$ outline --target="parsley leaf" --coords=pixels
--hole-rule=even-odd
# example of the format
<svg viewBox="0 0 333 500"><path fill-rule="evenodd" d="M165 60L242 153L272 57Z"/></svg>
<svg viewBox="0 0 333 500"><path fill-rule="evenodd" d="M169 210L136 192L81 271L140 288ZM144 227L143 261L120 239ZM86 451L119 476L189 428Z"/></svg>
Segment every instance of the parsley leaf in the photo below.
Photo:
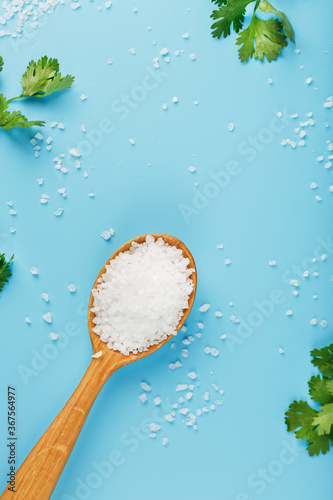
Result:
<svg viewBox="0 0 333 500"><path fill-rule="evenodd" d="M319 375L311 377L308 383L309 387L309 393L313 401L318 402L324 404L329 403L333 398L333 380L328 380L324 379Z"/></svg>
<svg viewBox="0 0 333 500"><path fill-rule="evenodd" d="M315 349L311 351L312 360L312 364L319 369L320 372L326 377L333 377L333 344L329 345L331 346L324 347L320 349Z"/></svg>
<svg viewBox="0 0 333 500"><path fill-rule="evenodd" d="M45 56L36 62L32 60L29 64L26 71L22 77L21 83L23 88L23 92L20 97L41 97L46 96L63 89L70 88L75 78L68 74L63 78L59 72L59 65L58 60Z"/></svg>
<svg viewBox="0 0 333 500"><path fill-rule="evenodd" d="M294 401L289 407L289 409L286 413L286 417L285 421L287 426L288 431L295 432L296 437L300 439L307 439L311 437L314 428L313 421L314 417L319 413L317 411L310 407L308 403L304 401Z"/></svg>
<svg viewBox="0 0 333 500"><path fill-rule="evenodd" d="M211 0L220 8L212 12L211 17L215 22L211 25L213 38L225 38L231 34L231 29L240 34L236 40L236 44L241 46L238 51L241 62L245 62L254 56L254 59L264 60L265 56L269 62L276 59L281 53L283 48L288 45L288 39L295 44L295 34L291 24L284 13L275 9L267 0ZM252 16L249 25L245 28L243 28L247 6L254 3ZM258 9L267 14L273 14L274 17L265 20L260 18L256 15Z"/></svg>
<svg viewBox="0 0 333 500"><path fill-rule="evenodd" d="M333 446L333 343L332 345L319 349L315 349L311 352L313 365L319 368L323 375L312 376L308 383L309 387L309 393L313 401L321 404L319 411L315 410L306 401L294 401L289 407L285 420L288 431L295 432L296 437L300 439L305 439L308 443L307 449L310 456L319 454L320 452L324 454Z"/></svg>
<svg viewBox="0 0 333 500"><path fill-rule="evenodd" d="M212 3L214 3L218 6L221 7L226 4L227 4L227 1L229 0L212 0Z"/></svg>
<svg viewBox="0 0 333 500"><path fill-rule="evenodd" d="M281 49L287 45L286 36L282 31L283 30L281 22L276 19L263 20L254 15L248 28L242 31L236 41L236 45L242 45L239 50L239 55L241 62L247 61L254 56L254 58L263 61L265 55L269 63L272 60L276 60L277 56L281 54Z"/></svg>
<svg viewBox="0 0 333 500"><path fill-rule="evenodd" d="M212 26L212 34L214 38L221 38L222 35L225 39L231 32L231 25L233 25L233 29L238 33L243 26L245 15L246 7L255 0L228 0L228 2L218 10L214 10L211 16L212 19L217 20Z"/></svg>
<svg viewBox="0 0 333 500"><path fill-rule="evenodd" d="M296 44L295 43L295 34L292 26L286 15L282 12L281 11L277 11L267 0L263 0L259 7L260 10L265 13L271 13L275 15L276 17L280 19L282 26L282 27L285 32L286 37L290 39L292 43Z"/></svg>
<svg viewBox="0 0 333 500"><path fill-rule="evenodd" d="M44 121L30 121L19 111L15 111L11 112L7 111L8 107L8 100L0 93L0 127L6 130L19 127L26 128L33 126L38 126L43 127L45 123Z"/></svg>
<svg viewBox="0 0 333 500"><path fill-rule="evenodd" d="M3 59L0 55L0 73L2 71L4 62L3 63Z"/></svg>
<svg viewBox="0 0 333 500"><path fill-rule="evenodd" d="M5 256L5 254L0 254L0 292L1 292L5 284L12 275L10 268L10 265L14 257L14 255L11 257L9 261L6 261Z"/></svg>
<svg viewBox="0 0 333 500"><path fill-rule="evenodd" d="M326 435L319 436L315 431L312 436L310 436L308 440L308 445L306 449L308 450L310 456L319 455L319 453L325 454L330 450L330 446L333 445L333 432L330 436Z"/></svg>
<svg viewBox="0 0 333 500"><path fill-rule="evenodd" d="M333 401L332 403L326 404L319 409L323 411L319 412L315 418L314 417L313 423L318 426L316 430L319 436L326 434L329 434L333 425Z"/></svg>

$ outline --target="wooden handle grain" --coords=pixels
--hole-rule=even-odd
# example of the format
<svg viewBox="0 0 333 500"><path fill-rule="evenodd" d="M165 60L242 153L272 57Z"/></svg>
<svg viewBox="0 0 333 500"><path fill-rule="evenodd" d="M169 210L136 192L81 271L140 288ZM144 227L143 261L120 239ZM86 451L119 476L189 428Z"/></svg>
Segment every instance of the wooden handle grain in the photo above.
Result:
<svg viewBox="0 0 333 500"><path fill-rule="evenodd" d="M118 366L110 366L110 357L108 361L107 367L103 358L94 358L78 386L69 400L39 440L27 457L17 472L15 481L16 485L14 493L6 488L0 500L48 500L51 495L73 448L94 401L105 382Z"/></svg>

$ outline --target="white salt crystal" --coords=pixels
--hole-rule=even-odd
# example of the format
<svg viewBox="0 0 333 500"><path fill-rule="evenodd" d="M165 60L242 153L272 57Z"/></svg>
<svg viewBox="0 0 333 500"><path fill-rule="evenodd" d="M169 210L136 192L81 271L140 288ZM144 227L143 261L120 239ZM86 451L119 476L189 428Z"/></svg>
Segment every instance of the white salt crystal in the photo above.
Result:
<svg viewBox="0 0 333 500"><path fill-rule="evenodd" d="M50 337L52 340L56 340L58 339L58 335L54 332L50 332Z"/></svg>
<svg viewBox="0 0 333 500"><path fill-rule="evenodd" d="M143 403L145 403L147 401L147 397L146 393L142 393L139 397L140 401Z"/></svg>
<svg viewBox="0 0 333 500"><path fill-rule="evenodd" d="M147 392L150 392L151 391L151 387L146 383L145 382L141 382L140 385L143 390Z"/></svg>
<svg viewBox="0 0 333 500"><path fill-rule="evenodd" d="M26 317L25 320L27 324L31 324L31 321L29 317Z"/></svg>
<svg viewBox="0 0 333 500"><path fill-rule="evenodd" d="M83 93L80 97L81 100L83 101L87 99L87 96L84 94Z"/></svg>
<svg viewBox="0 0 333 500"><path fill-rule="evenodd" d="M167 414L165 415L165 419L169 422L173 422L174 420L173 416L169 413L170 414Z"/></svg>
<svg viewBox="0 0 333 500"><path fill-rule="evenodd" d="M170 51L166 48L163 48L160 52L160 53L162 56L166 56L169 52Z"/></svg>
<svg viewBox="0 0 333 500"><path fill-rule="evenodd" d="M193 166L189 166L188 169L191 173L194 173L196 170L197 169Z"/></svg>
<svg viewBox="0 0 333 500"><path fill-rule="evenodd" d="M50 323L48 324L52 323L52 316L50 312L47 313L41 317L43 318L45 322Z"/></svg>
<svg viewBox="0 0 333 500"><path fill-rule="evenodd" d="M188 387L188 385L186 384L178 384L176 388L176 390L177 392L186 390Z"/></svg>
<svg viewBox="0 0 333 500"><path fill-rule="evenodd" d="M209 392L208 391L204 393L204 397L203 395L205 401L209 401Z"/></svg>
<svg viewBox="0 0 333 500"><path fill-rule="evenodd" d="M172 98L173 103L178 103L178 99L176 96Z"/></svg>
<svg viewBox="0 0 333 500"><path fill-rule="evenodd" d="M49 302L49 295L46 293L42 293L41 296L46 302Z"/></svg>
<svg viewBox="0 0 333 500"><path fill-rule="evenodd" d="M183 365L182 364L181 362L177 360L175 363L175 368L179 368Z"/></svg>
<svg viewBox="0 0 333 500"><path fill-rule="evenodd" d="M54 213L54 215L58 217L62 215L64 209L62 208L57 209Z"/></svg>
<svg viewBox="0 0 333 500"><path fill-rule="evenodd" d="M276 266L277 263L276 260L270 260L269 263L269 265L273 267Z"/></svg>
<svg viewBox="0 0 333 500"><path fill-rule="evenodd" d="M155 399L154 397L154 402L156 406L160 405L161 403L161 399L160 397L156 397Z"/></svg>
<svg viewBox="0 0 333 500"><path fill-rule="evenodd" d="M229 122L228 129L229 131L233 131L234 129L234 124L232 121L230 124Z"/></svg>
<svg viewBox="0 0 333 500"><path fill-rule="evenodd" d="M80 157L81 155L78 149L76 148L71 148L69 151L70 154L75 157Z"/></svg>
<svg viewBox="0 0 333 500"><path fill-rule="evenodd" d="M285 314L288 316L290 316L294 313L293 312L290 308L289 310L287 310Z"/></svg>
<svg viewBox="0 0 333 500"><path fill-rule="evenodd" d="M37 181L38 185L41 185L39 186L43 185L44 181L43 178L38 178Z"/></svg>
<svg viewBox="0 0 333 500"><path fill-rule="evenodd" d="M73 284L69 284L68 287L69 292L74 293L76 292L76 286Z"/></svg>
<svg viewBox="0 0 333 500"><path fill-rule="evenodd" d="M215 316L220 318L220 317L224 316L223 315L221 311L216 311L215 314Z"/></svg>
<svg viewBox="0 0 333 500"><path fill-rule="evenodd" d="M313 79L310 77L306 79L306 84L308 85L312 83Z"/></svg>
<svg viewBox="0 0 333 500"><path fill-rule="evenodd" d="M310 321L310 324L314 326L317 325L318 321L316 318L312 318Z"/></svg>
<svg viewBox="0 0 333 500"><path fill-rule="evenodd" d="M167 446L169 442L169 439L166 437L164 437L162 441L163 446Z"/></svg>
<svg viewBox="0 0 333 500"><path fill-rule="evenodd" d="M199 309L200 312L206 312L210 309L211 305L207 303L206 303L202 305Z"/></svg>
<svg viewBox="0 0 333 500"><path fill-rule="evenodd" d="M98 351L98 352L92 355L92 358L97 358L101 357L103 353L102 351Z"/></svg>
<svg viewBox="0 0 333 500"><path fill-rule="evenodd" d="M328 326L328 322L326 320L322 320L320 323L320 324L322 328L326 328Z"/></svg>
<svg viewBox="0 0 333 500"><path fill-rule="evenodd" d="M169 107L168 106L167 103L163 103L162 105L162 109L165 110Z"/></svg>
<svg viewBox="0 0 333 500"><path fill-rule="evenodd" d="M38 269L36 267L32 266L30 269L31 274L34 275L38 275Z"/></svg>

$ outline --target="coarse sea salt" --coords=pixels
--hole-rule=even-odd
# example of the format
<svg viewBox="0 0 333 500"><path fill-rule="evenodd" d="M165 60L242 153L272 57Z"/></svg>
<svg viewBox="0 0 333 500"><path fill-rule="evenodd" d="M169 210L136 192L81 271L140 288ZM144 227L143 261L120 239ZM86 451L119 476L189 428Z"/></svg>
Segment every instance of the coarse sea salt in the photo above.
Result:
<svg viewBox="0 0 333 500"><path fill-rule="evenodd" d="M190 277L194 270L189 267L189 259L184 257L181 250L164 242L162 237L155 241L154 236L148 235L145 242L141 244L133 242L129 250L121 253L106 266L106 272L100 277L97 287L93 290L94 302L91 311L95 314L93 330L109 348L127 355L131 352L136 353L148 350L150 346L158 344L170 335L175 335L178 324L183 315L183 311L188 307L188 300L193 288L193 282Z"/></svg>

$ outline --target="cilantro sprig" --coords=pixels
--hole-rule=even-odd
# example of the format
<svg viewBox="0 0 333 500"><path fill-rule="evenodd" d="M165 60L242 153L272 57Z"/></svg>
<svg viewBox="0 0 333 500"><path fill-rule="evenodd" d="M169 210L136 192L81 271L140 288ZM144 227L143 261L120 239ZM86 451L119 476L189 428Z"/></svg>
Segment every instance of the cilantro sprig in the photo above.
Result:
<svg viewBox="0 0 333 500"><path fill-rule="evenodd" d="M0 292L1 292L3 288L8 281L12 274L10 269L10 265L14 257L14 255L7 261L6 262L5 254L0 254Z"/></svg>
<svg viewBox="0 0 333 500"><path fill-rule="evenodd" d="M305 401L294 401L289 407L285 420L288 430L295 433L296 438L306 440L308 444L307 449L310 456L317 455L320 453L326 454L333 445L333 343L332 345L311 351L312 359L312 364L319 369L322 375L313 376L308 383L309 389L309 394L313 402L317 404L315 409ZM318 410L318 404L320 405Z"/></svg>
<svg viewBox="0 0 333 500"><path fill-rule="evenodd" d="M59 65L58 60L44 56L36 62L32 60L29 64L26 71L23 75L21 80L22 92L19 96L9 99L0 94L0 127L6 130L16 127L20 127L27 128L33 126L38 126L43 127L46 122L39 120L30 121L19 111L8 111L10 102L18 99L36 97L40 98L45 97L62 90L70 88L74 81L74 77L70 75L62 76L59 70ZM0 55L0 71L2 70L3 60Z"/></svg>
<svg viewBox="0 0 333 500"><path fill-rule="evenodd" d="M265 0L212 0L219 8L213 11L211 18L215 21L212 26L212 36L215 38L225 38L230 35L232 30L239 34L236 40L236 45L240 46L238 50L240 62L245 62L253 57L262 61L266 58L268 62L275 60L282 53L282 49L288 45L288 40L295 44L295 36L293 28L286 15L282 12L275 9L272 4ZM254 7L251 20L248 26L244 28L245 15L247 6L254 3ZM258 9L265 14L273 14L274 17L267 19L262 19L257 16Z"/></svg>

